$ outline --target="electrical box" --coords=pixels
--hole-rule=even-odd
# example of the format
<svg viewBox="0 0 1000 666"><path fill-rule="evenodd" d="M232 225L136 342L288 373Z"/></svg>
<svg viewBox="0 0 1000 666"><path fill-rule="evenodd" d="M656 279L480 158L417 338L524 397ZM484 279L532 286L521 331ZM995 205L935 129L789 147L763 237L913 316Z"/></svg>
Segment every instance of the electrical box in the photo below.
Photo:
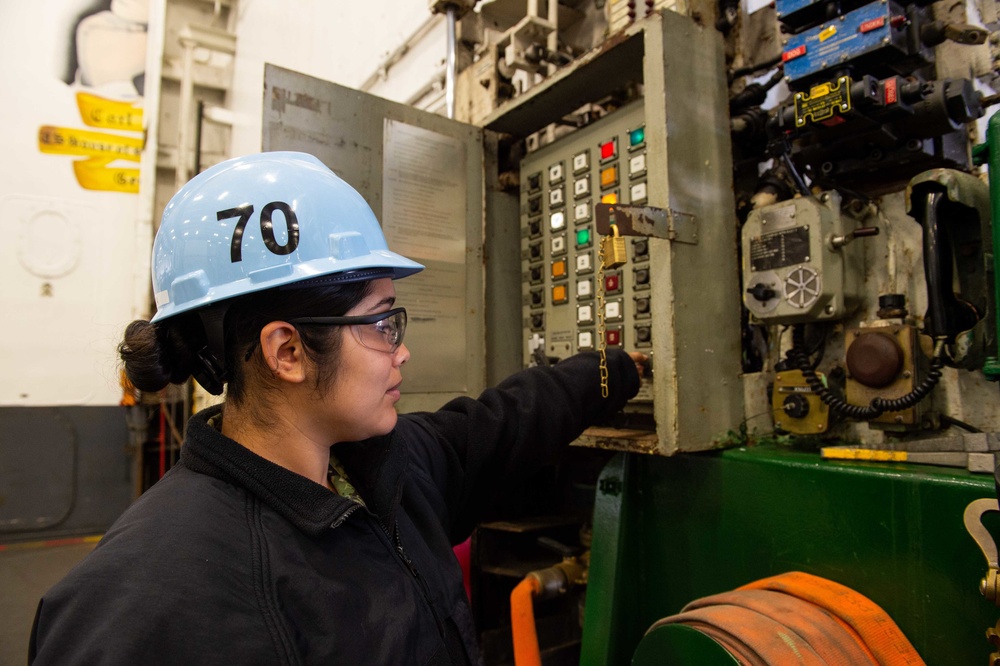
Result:
<svg viewBox="0 0 1000 666"><path fill-rule="evenodd" d="M788 81L793 84L803 78L838 67L849 61L856 67L869 67L873 72L887 74L912 71L915 66L926 64L932 57L929 50L911 37L908 30L902 29L913 23L905 8L891 1L876 1L798 34L790 36L783 52L784 71Z"/></svg>
<svg viewBox="0 0 1000 666"><path fill-rule="evenodd" d="M801 197L759 208L751 212L742 230L742 246L745 290L743 296L744 304L756 320L770 324L789 324L841 319L849 314L860 302L864 266L861 245L850 242L852 236L841 210L841 197L835 192L825 192L816 197Z"/></svg>
<svg viewBox="0 0 1000 666"><path fill-rule="evenodd" d="M631 24L613 43L567 67L484 120L485 128L521 137L550 123L559 123L586 100L600 101L629 81L642 86L643 96L579 130L557 139L525 157L520 165L519 188L521 302L519 309L522 364L548 362L599 345L596 290L604 289L606 345L643 351L653 356L654 376L625 411L651 413L656 428L649 432L594 428L583 434L578 445L665 455L712 448L743 420L743 385L740 372L738 265L732 252L737 241L732 184L732 148L728 128L725 64L720 33L677 13L665 12ZM670 221L683 221L683 233L625 236L627 263L598 279L598 243L594 206L603 201L651 208Z"/></svg>

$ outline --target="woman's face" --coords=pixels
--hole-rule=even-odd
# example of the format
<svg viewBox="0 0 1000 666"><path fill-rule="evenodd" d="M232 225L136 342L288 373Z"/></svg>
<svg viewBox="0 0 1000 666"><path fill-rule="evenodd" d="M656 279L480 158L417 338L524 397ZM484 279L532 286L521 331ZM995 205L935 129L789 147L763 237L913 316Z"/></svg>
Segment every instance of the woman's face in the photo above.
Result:
<svg viewBox="0 0 1000 666"><path fill-rule="evenodd" d="M388 433L394 428L397 418L395 406L400 398L401 367L410 357L408 349L402 344L394 351L372 348L361 343L372 332L357 330L360 326L341 326L342 343L334 379L330 389L323 398L325 429L335 435L333 442L361 440ZM391 278L374 280L370 294L346 314L350 316L363 316L390 311L395 303L395 291Z"/></svg>

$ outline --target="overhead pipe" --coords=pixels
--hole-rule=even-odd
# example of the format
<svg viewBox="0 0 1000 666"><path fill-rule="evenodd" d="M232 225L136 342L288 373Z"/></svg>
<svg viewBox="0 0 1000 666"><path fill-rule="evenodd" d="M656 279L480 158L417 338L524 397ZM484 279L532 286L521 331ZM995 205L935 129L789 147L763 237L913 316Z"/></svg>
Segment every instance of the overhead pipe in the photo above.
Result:
<svg viewBox="0 0 1000 666"><path fill-rule="evenodd" d="M446 77L446 114L449 119L455 119L455 95L457 71L456 41L457 13L454 5L449 5L446 10L447 26Z"/></svg>

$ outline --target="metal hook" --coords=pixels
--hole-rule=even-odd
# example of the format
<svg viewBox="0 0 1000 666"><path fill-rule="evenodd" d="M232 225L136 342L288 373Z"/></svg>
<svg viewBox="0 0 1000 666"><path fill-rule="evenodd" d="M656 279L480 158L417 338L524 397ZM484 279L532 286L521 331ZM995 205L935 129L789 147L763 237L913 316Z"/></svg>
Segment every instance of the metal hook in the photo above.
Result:
<svg viewBox="0 0 1000 666"><path fill-rule="evenodd" d="M1000 590L998 584L998 572L1000 568L997 546L992 536L982 523L982 516L989 511L1000 511L1000 507L996 498L985 498L972 501L964 511L963 520L967 531L980 548L987 562L988 568L987 575L980 581L980 593L988 600L1000 607Z"/></svg>

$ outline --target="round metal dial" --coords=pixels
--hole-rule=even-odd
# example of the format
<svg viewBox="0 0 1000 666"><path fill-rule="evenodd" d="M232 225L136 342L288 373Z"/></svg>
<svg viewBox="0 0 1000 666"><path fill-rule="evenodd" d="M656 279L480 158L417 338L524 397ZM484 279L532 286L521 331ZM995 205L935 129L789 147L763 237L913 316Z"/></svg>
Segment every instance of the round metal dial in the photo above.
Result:
<svg viewBox="0 0 1000 666"><path fill-rule="evenodd" d="M785 294L788 301L792 306L802 309L810 307L817 299L821 291L820 277L814 269L807 267L797 267L785 278Z"/></svg>

